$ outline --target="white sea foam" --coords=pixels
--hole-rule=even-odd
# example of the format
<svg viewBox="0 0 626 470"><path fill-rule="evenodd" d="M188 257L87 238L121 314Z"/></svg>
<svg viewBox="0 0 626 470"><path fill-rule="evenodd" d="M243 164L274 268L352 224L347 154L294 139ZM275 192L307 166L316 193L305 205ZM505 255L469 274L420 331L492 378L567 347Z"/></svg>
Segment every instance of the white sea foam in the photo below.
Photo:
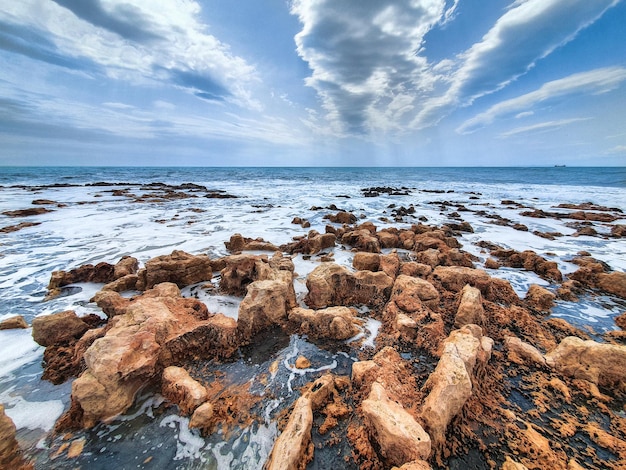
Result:
<svg viewBox="0 0 626 470"><path fill-rule="evenodd" d="M43 348L33 341L31 334L31 328L26 329L12 330L4 330L0 331L0 341L2 353L0 355L0 377L5 377L17 371L24 366L38 360L40 361L43 355Z"/></svg>
<svg viewBox="0 0 626 470"><path fill-rule="evenodd" d="M27 401L19 396L14 396L6 392L0 395L0 400L5 406L5 413L11 418L17 429L26 429L33 430L40 429L46 432L51 431L56 421L64 411L64 405L61 400L37 401Z"/></svg>

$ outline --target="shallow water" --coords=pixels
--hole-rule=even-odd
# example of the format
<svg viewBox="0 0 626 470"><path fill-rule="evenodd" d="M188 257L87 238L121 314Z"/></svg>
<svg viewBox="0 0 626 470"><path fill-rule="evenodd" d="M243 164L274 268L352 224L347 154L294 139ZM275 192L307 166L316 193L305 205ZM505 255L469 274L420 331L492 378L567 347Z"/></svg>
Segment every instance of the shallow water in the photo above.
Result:
<svg viewBox="0 0 626 470"><path fill-rule="evenodd" d="M530 249L557 263L565 274L578 269L569 260L583 249L618 270L626 270L626 240L585 236L575 237L566 220L536 219L519 215L524 209L500 203L508 199L536 209L566 212L552 207L558 204L592 202L626 211L626 170L620 169L209 169L60 168L42 169L15 168L0 170L0 212L44 206L53 211L39 215L15 218L0 214L0 228L31 221L39 224L0 236L0 320L19 313L30 323L35 316L71 309L82 315L102 312L89 300L102 285L86 283L67 287L60 297L44 303L43 299L53 270L68 270L89 263L116 262L124 255L133 255L142 263L178 248L193 254L207 253L213 258L228 254L224 244L234 232L280 245L313 229L324 233L331 204L379 226L409 227L425 216L427 224L438 225L457 220L452 213L462 206L459 215L475 229L459 237L464 249L478 257L477 268L490 256L475 244L485 240L520 251ZM298 389L326 370L347 374L362 348L371 348L379 325L368 318L362 336L330 352L301 337L266 339L263 347L248 349L235 362L215 366L234 379L245 381L272 396L258 413L267 419L233 435L230 440L219 434L204 439L186 428L186 418L178 417L175 410L167 407L148 389L133 410L113 422L73 436L86 438L86 448L78 459L53 458L60 442L46 439L54 422L69 404L69 384L55 386L40 380L43 349L32 341L30 330L0 331L0 400L18 428L18 438L29 456L36 458L36 468L75 468L257 468L265 461L277 434L275 416L298 397ZM578 303L558 302L552 313L578 326L591 326L598 334L616 328L612 319L626 309L624 301L607 296L584 296ZM113 190L126 189L135 196L159 192L147 183L158 182L176 185L190 182L237 196L231 199L206 198L203 191L180 190L193 198L138 202L128 196L115 196ZM236 318L240 298L220 295L210 286L216 279L183 289L183 294L203 300L211 310ZM521 298L533 283L552 289L556 287L531 272L502 268L488 273L508 280ZM308 260L299 255L294 260L298 276L294 285L300 303L306 294L305 276L320 263L317 255ZM409 195L364 197L362 189L378 186L406 187ZM497 215L528 226L528 233L493 224L493 219L485 215ZM332 250L336 262L350 267L353 253L339 245ZM414 215L394 222L391 207L415 207ZM291 363L302 353L312 361L311 370L296 370ZM533 235L532 231L561 232L564 236L550 240ZM297 216L309 221L312 227L305 229L290 222ZM34 199L49 199L59 204L32 206ZM601 235L611 229L605 223L592 223ZM276 360L280 364L274 376L268 371ZM270 375L267 384L258 383L259 377ZM66 187L49 186L58 183L74 185ZM106 181L111 185L86 185Z"/></svg>

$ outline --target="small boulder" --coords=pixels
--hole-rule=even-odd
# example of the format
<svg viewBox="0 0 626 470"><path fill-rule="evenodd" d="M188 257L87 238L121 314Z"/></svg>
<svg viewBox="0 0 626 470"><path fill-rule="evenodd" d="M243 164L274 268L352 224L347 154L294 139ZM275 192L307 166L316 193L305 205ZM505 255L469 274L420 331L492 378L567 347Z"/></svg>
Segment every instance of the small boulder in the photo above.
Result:
<svg viewBox="0 0 626 470"><path fill-rule="evenodd" d="M528 304L533 308L539 311L543 312L547 312L554 306L554 302L556 298L556 295L544 288L536 284L531 284L526 295L525 299Z"/></svg>
<svg viewBox="0 0 626 470"><path fill-rule="evenodd" d="M212 404L207 401L196 408L191 417L189 423L189 428L192 429L196 428L203 430L210 428L213 421L214 411Z"/></svg>
<svg viewBox="0 0 626 470"><path fill-rule="evenodd" d="M296 402L292 411L288 422L285 428L275 441L274 446L265 468L268 470L297 470L307 463L308 459L308 450L311 439L311 431L313 420L312 404L309 398L302 396Z"/></svg>
<svg viewBox="0 0 626 470"><path fill-rule="evenodd" d="M507 347L509 360L518 364L529 363L541 366L546 366L546 361L544 357L538 349L516 337L512 336L507 336L504 341L506 347Z"/></svg>
<svg viewBox="0 0 626 470"><path fill-rule="evenodd" d="M34 340L39 344L45 347L58 343L79 337L89 329L89 326L78 317L74 311L64 311L55 314L36 317L32 323L32 335Z"/></svg>
<svg viewBox="0 0 626 470"><path fill-rule="evenodd" d="M0 330L17 329L25 329L29 327L22 315L18 315L6 319L0 322Z"/></svg>
<svg viewBox="0 0 626 470"><path fill-rule="evenodd" d="M475 324L479 325L483 323L484 315L484 309L482 303L482 296L480 290L469 285L465 285L461 292L454 325L456 328L460 328L468 324Z"/></svg>
<svg viewBox="0 0 626 470"><path fill-rule="evenodd" d="M380 266L380 255L376 253L359 252L354 255L353 262L353 267L357 270L366 270L375 272L379 270Z"/></svg>
<svg viewBox="0 0 626 470"><path fill-rule="evenodd" d="M180 367L170 366L163 371L162 382L162 395L171 402L177 405L183 414L188 415L192 414L200 405L206 401L208 396L206 388L198 382L192 378L186 370Z"/></svg>
<svg viewBox="0 0 626 470"><path fill-rule="evenodd" d="M373 382L368 398L362 402L362 409L366 424L371 434L377 442L382 456L393 465L401 465L416 460L426 460L431 454L431 441L429 436L415 420L401 405L390 399L384 387L378 382Z"/></svg>

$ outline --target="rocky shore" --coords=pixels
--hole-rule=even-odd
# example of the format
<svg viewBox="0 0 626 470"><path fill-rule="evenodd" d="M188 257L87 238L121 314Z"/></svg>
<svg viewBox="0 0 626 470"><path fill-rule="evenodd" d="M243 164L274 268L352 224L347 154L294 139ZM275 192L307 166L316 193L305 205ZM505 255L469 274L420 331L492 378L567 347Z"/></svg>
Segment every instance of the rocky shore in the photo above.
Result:
<svg viewBox="0 0 626 470"><path fill-rule="evenodd" d="M71 436L54 452L67 458L81 453L85 441L70 434L109 422L129 411L141 391L156 390L189 421L189 427L202 435L233 432L261 419L256 404L272 398L226 380L222 373L200 374L196 364L210 362L217 366L237 360L240 350L268 340L267 332L304 336L324 350L349 350L359 357L346 375L320 370L308 384L295 392L293 403L275 416L280 431L265 465L267 470L304 468L326 449L339 448L334 467L373 469L398 468L406 470L450 467L528 469L626 468L626 330L601 335L581 330L548 314L556 301L575 303L580 295L609 295L626 300L626 275L582 251L571 259L580 269L564 275L556 263L535 252L505 249L486 240L479 245L489 257L485 267L529 270L549 283L549 288L533 284L522 299L508 282L476 267L476 257L463 249L458 236L473 229L466 221L439 226L417 223L407 228L379 228L371 222L360 223L354 214L338 210L328 214L325 234L312 230L284 245L235 233L225 244L231 255L217 258L177 250L141 263L129 255L113 265L104 262L51 273L47 299L59 296L65 287L82 281L104 284L92 300L104 314L79 317L72 310L38 317L32 322L33 339L45 348L43 378L56 384L72 380L70 407L56 424L56 434ZM202 283L210 290L240 298L237 319L209 310L201 300L180 295L183 288ZM623 219L620 211L590 204L564 208L575 212L528 212L528 217L549 217L610 223ZM306 295L298 296L293 283L297 275L293 259L298 254L319 262L306 278ZM184 190L196 197L230 197L201 187L168 187L155 185L149 189L173 197ZM359 340L347 341L365 333L368 320L381 322L373 348L359 348ZM17 445L8 436L0 462L22 462ZM350 250L352 268L335 263L332 250ZM368 188L365 197L406 192L407 188ZM299 356L292 367L304 370L311 366L308 358ZM3 435L15 433L2 413ZM397 218L412 213L407 208L394 208ZM614 320L619 327L626 328L625 314ZM624 236L615 223L610 236ZM14 321L6 328L25 327L24 322ZM306 228L306 219L292 221Z"/></svg>

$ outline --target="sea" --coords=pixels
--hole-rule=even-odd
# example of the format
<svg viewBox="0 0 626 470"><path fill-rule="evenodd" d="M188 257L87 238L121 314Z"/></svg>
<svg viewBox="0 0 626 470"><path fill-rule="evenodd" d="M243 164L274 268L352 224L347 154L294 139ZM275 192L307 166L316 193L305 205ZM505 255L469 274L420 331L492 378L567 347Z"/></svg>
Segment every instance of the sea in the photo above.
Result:
<svg viewBox="0 0 626 470"><path fill-rule="evenodd" d="M464 220L474 228L458 237L464 249L477 257L476 267L482 268L489 255L478 243L486 241L519 251L531 250L556 263L565 275L579 268L570 260L583 250L617 270L626 271L626 239L611 237L611 224L592 222L595 235L580 235L573 220L522 216L527 208L561 212L571 212L556 205L591 203L626 214L626 167L444 168L395 168L63 167L0 167L0 229L15 227L0 233L0 321L21 314L30 325L34 317L72 309L79 315L103 314L90 300L102 285L85 282L67 287L59 298L44 301L51 272L102 262L115 263L126 254L136 257L141 265L153 257L179 250L217 258L229 254L224 244L235 233L281 245L314 229L323 234L329 222L324 216L342 210L354 213L361 222L373 222L379 229L390 227L406 228L418 222L436 226ZM235 362L219 366L235 380L247 382L269 397L257 412L265 419L235 433L204 437L188 428L188 419L165 406L157 390L144 389L134 408L113 421L71 436L86 442L81 455L70 459L61 449L64 437L53 434L54 421L68 408L71 384L54 385L41 379L44 348L33 342L30 329L0 331L0 402L16 425L19 444L37 469L104 468L250 469L263 467L278 433L276 417L299 396L297 390L325 370L348 375L360 352L373 346L380 323L368 318L357 345L327 350L298 335L282 338L269 337L259 342L258 351L242 351ZM626 311L625 300L600 294L584 296L577 303L558 301L551 313L597 336L616 328L613 318ZM190 285L182 295L195 295L207 304L210 310L236 318L241 299ZM488 271L490 275L507 279L521 298L533 283L554 290L559 287L526 270L502 268ZM319 258L295 256L297 277L294 282L299 301L306 295L305 277L320 263ZM332 250L335 262L351 267L353 251L339 244ZM11 216L9 212L43 206L50 211L30 216ZM256 379L278 360L279 369L263 387ZM312 367L301 371L290 364L301 353L311 359ZM346 469L343 457L328 456L324 462ZM309 221L308 229L291 222L297 217ZM185 197L162 198L166 188ZM514 222L527 226L526 232L513 227ZM312 468L325 468L315 461ZM493 223L505 219L512 224ZM626 218L613 223L626 224Z"/></svg>

